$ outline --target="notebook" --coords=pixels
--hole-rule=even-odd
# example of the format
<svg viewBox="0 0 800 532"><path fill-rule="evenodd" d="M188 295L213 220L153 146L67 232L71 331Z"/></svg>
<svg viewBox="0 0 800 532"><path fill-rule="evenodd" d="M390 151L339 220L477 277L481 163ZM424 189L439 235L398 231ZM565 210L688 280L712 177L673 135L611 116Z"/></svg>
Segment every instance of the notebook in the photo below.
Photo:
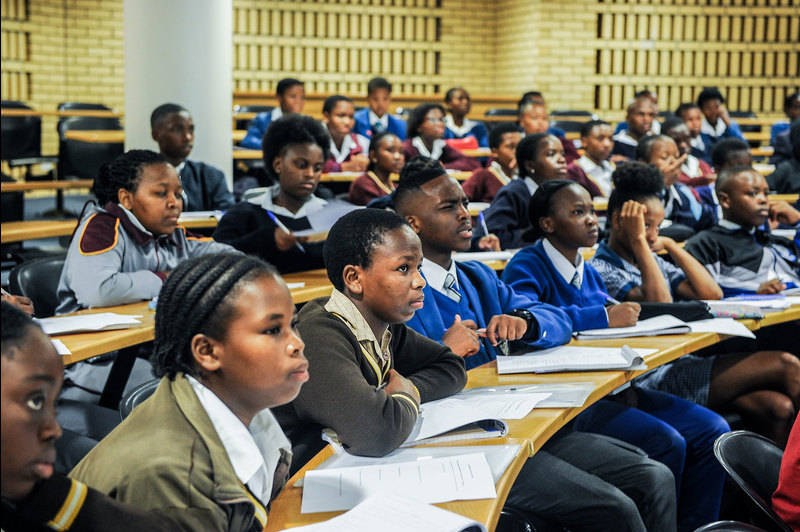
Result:
<svg viewBox="0 0 800 532"><path fill-rule="evenodd" d="M577 332L576 335L578 340L584 340L604 338L620 338L663 335L684 334L691 332L691 328L683 321L671 315L663 315L639 321L635 326L597 329L588 330Z"/></svg>
<svg viewBox="0 0 800 532"><path fill-rule="evenodd" d="M633 349L628 346L620 348L587 347L566 345L554 348L528 353L518 356L497 356L497 362L498 374L527 373L546 373L576 371L633 370L640 370L647 369L643 356L657 352L657 349Z"/></svg>

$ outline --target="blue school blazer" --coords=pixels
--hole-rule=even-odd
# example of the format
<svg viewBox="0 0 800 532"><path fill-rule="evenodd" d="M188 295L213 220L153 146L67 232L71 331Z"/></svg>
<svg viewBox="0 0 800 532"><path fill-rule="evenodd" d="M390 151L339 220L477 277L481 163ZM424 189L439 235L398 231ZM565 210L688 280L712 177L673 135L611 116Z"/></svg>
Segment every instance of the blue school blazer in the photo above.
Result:
<svg viewBox="0 0 800 532"><path fill-rule="evenodd" d="M372 125L369 122L369 113L370 109L368 107L355 112L354 116L355 124L352 131L370 139L373 135ZM407 126L406 121L391 114L388 114L388 125L387 130L398 137L402 141L406 139L406 132Z"/></svg>

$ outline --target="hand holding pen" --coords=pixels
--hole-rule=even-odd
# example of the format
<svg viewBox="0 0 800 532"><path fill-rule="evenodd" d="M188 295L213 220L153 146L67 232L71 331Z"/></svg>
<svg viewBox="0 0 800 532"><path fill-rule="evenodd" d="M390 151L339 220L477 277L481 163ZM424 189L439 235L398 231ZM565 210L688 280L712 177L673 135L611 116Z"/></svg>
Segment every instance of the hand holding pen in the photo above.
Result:
<svg viewBox="0 0 800 532"><path fill-rule="evenodd" d="M275 242L279 250L286 251L293 247L297 247L301 252L305 253L305 250L298 238L294 236L290 230L270 211L266 211L270 218L275 224L277 228L275 232Z"/></svg>
<svg viewBox="0 0 800 532"><path fill-rule="evenodd" d="M478 240L478 248L483 251L500 251L502 250L499 239L496 235L490 233L487 226L484 215L481 211L478 215L479 223L485 235Z"/></svg>
<svg viewBox="0 0 800 532"><path fill-rule="evenodd" d="M606 300L607 304L606 309L609 323L609 327L622 327L633 326L637 323L641 308L640 304L633 302L627 302L621 303L612 297L607 295Z"/></svg>

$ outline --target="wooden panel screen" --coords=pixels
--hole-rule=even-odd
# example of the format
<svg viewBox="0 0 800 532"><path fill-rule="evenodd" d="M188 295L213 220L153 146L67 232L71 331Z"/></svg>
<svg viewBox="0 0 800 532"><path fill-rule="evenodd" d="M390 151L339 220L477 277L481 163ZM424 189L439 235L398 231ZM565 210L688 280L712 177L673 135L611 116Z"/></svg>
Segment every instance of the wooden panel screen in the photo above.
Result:
<svg viewBox="0 0 800 532"><path fill-rule="evenodd" d="M673 110L682 102L693 101L704 86L717 86L728 101L728 108L734 110L773 113L782 109L784 97L799 89L800 41L800 3L796 0L598 0L595 6L598 32L593 44L596 50L597 61L594 79L595 107L599 110L623 110L636 91L646 88L657 91L661 108Z"/></svg>
<svg viewBox="0 0 800 532"><path fill-rule="evenodd" d="M26 27L27 13L26 0L1 0L0 5L0 15L2 19L2 29L0 33L0 50L2 54L2 74L0 74L0 91L3 100L20 100L25 101L30 99L30 67L28 63L30 56L30 30Z"/></svg>
<svg viewBox="0 0 800 532"><path fill-rule="evenodd" d="M306 82L306 92L362 94L366 92L366 84L372 76L383 75L392 81L398 93L434 93L440 91L441 22L437 0L341 0L337 2L262 0L234 0L233 28L234 62L234 89L238 91L273 91L277 82L283 77L295 77Z"/></svg>

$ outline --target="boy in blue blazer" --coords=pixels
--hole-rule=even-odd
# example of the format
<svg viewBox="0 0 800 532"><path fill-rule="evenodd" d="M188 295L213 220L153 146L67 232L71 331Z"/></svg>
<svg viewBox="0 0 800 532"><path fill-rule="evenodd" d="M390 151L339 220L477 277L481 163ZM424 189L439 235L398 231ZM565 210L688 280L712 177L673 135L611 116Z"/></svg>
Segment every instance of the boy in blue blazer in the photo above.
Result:
<svg viewBox="0 0 800 532"><path fill-rule="evenodd" d="M370 80L368 84L368 107L355 112L354 116L355 122L354 133L370 138L375 134L387 131L397 136L402 142L406 137L406 121L387 112L391 104L391 97L392 85L385 78L377 77Z"/></svg>

